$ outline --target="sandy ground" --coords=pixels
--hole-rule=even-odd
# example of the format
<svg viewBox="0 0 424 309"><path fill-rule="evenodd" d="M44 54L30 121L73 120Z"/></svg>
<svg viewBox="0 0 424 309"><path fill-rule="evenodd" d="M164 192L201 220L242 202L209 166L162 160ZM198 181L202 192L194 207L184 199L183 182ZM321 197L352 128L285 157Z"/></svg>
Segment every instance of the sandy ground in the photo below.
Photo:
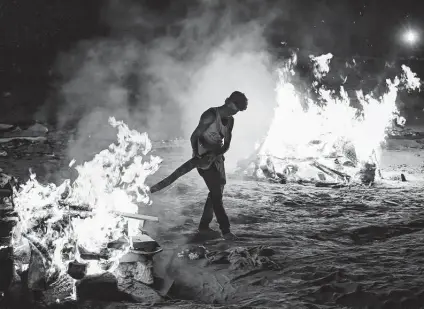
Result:
<svg viewBox="0 0 424 309"><path fill-rule="evenodd" d="M339 189L325 188L295 184L280 185L236 179L230 175L225 191L224 203L231 221L233 232L242 237L238 242L211 241L195 244L187 244L188 238L196 228L202 212L207 193L206 187L195 170L185 176L169 188L153 196L153 205L141 210L144 214L160 216L160 223L149 223L146 228L164 248L163 252L156 256L155 267L159 274L166 272L175 279L175 285L171 292L172 297L206 304L220 304L285 308L423 308L424 300L424 215L423 204L424 138L389 140L381 161L382 174L385 179L373 187L354 186ZM54 181L71 174L63 158L67 140L67 132L53 132L48 135L47 142L31 144L16 142L0 145L8 155L0 158L0 167L9 173L26 178L29 167L33 167L41 181ZM205 259L190 261L176 256L183 249L203 244L211 254L221 254L227 250L260 246L273 249L274 255L268 257L274 267L234 269L231 264L205 263ZM147 181L152 184L166 175L186 160L187 149L175 147L157 147L154 153L164 158L161 170ZM404 173L408 181L400 182L400 173Z"/></svg>

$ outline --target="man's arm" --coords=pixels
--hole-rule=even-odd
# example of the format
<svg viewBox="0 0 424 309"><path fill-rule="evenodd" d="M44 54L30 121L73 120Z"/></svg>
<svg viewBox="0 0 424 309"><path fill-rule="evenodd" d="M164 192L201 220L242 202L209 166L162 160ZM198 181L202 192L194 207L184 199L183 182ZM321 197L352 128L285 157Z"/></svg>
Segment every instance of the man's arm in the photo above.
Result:
<svg viewBox="0 0 424 309"><path fill-rule="evenodd" d="M217 155L219 155L223 154L227 152L230 146L232 138L232 132L234 125L234 118L230 116L229 121L228 128L226 136L224 138L224 145L217 151Z"/></svg>
<svg viewBox="0 0 424 309"><path fill-rule="evenodd" d="M199 138L208 128L215 120L215 113L210 109L209 109L202 114L198 125L192 134L190 139L193 152L195 156L199 156L198 149L198 140Z"/></svg>

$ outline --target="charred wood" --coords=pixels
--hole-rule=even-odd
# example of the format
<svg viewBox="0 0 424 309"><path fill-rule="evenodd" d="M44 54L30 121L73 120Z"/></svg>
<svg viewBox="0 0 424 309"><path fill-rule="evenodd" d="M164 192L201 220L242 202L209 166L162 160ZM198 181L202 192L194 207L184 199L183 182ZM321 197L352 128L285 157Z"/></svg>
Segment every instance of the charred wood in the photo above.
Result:
<svg viewBox="0 0 424 309"><path fill-rule="evenodd" d="M349 175L335 170L315 161L311 165L317 168L324 173L329 175L333 177L337 176L346 181L350 181L351 177Z"/></svg>
<svg viewBox="0 0 424 309"><path fill-rule="evenodd" d="M79 280L83 279L86 275L87 271L87 264L81 263L80 263L77 261L71 261L68 265L68 269L67 273L74 279Z"/></svg>
<svg viewBox="0 0 424 309"><path fill-rule="evenodd" d="M81 301L86 300L92 300L115 301L124 300L125 298L130 301L131 297L121 292L118 288L118 282L115 276L109 273L104 273L104 274L93 276L86 276L83 280L77 281L76 286L77 299Z"/></svg>

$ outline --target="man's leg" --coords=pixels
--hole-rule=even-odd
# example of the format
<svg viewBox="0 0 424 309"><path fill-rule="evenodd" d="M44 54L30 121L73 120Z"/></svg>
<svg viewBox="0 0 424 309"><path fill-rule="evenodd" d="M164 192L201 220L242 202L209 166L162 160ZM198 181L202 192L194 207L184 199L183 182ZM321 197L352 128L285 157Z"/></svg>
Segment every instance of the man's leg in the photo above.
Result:
<svg viewBox="0 0 424 309"><path fill-rule="evenodd" d="M208 199L205 206L204 214L201 219L205 218L205 222L201 220L200 226L204 227L211 222L213 217L210 212L211 207L215 215L221 230L223 234L230 232L230 225L228 217L223 206L223 193L224 185L222 182L222 176L216 167L212 166L210 169L204 170L199 169L199 173L204 179L209 191Z"/></svg>
<svg viewBox="0 0 424 309"><path fill-rule="evenodd" d="M199 225L199 231L207 231L209 228L209 224L212 222L213 218L213 207L211 198L211 194L209 193L206 200L204 207L204 209ZM204 170L197 168L198 172L205 182L206 183L209 181L210 175Z"/></svg>
<svg viewBox="0 0 424 309"><path fill-rule="evenodd" d="M213 207L211 198L211 194L209 193L207 197L207 198L206 202L204 206L204 210L202 216L200 220L199 227L199 231L205 231L209 229L209 224L212 222L213 218Z"/></svg>

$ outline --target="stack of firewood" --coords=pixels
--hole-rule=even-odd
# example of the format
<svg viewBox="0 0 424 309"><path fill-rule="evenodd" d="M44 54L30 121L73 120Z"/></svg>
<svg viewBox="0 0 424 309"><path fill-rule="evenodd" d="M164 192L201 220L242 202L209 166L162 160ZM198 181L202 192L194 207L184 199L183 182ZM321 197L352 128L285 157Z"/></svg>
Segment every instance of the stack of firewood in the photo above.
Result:
<svg viewBox="0 0 424 309"><path fill-rule="evenodd" d="M87 219L94 215L93 210L83 206L60 204L67 211L51 225L47 225L48 219L55 215L54 208L49 205L39 208L37 212L25 225L26 230L22 230L20 225L14 228L18 223L18 215L13 202L13 185L19 193L19 187L14 185L13 178L0 173L0 308L2 308L1 298L14 304L24 299L28 303L16 305L19 307L28 307L35 303L51 304L68 299L73 293L76 285L76 295L78 299L87 299L98 295L92 290L99 291L101 295L105 295L105 290L102 290L102 282L117 284L118 289L114 296L119 298L121 291L133 294L126 286L142 285L149 285L153 283L152 257L163 250L158 243L146 235L129 235L129 227L124 224L123 229L127 235L126 240L119 239L105 243L103 248L98 252L89 252L77 245L77 239L68 239L60 253L63 261L70 261L65 274L54 263L56 248L54 240L45 230L64 231L69 229L72 218ZM159 218L138 214L115 212L116 215L122 218L123 222L132 223L132 232L141 230L134 228L146 221L157 222ZM124 251L123 246L129 246L130 250L119 262L119 268L114 270L110 259L118 251ZM97 263L104 273L96 275L87 274L89 263ZM77 248L79 253L79 260L72 260L76 255ZM14 239L14 249L12 245L12 235ZM6 298L2 296L12 295Z"/></svg>

